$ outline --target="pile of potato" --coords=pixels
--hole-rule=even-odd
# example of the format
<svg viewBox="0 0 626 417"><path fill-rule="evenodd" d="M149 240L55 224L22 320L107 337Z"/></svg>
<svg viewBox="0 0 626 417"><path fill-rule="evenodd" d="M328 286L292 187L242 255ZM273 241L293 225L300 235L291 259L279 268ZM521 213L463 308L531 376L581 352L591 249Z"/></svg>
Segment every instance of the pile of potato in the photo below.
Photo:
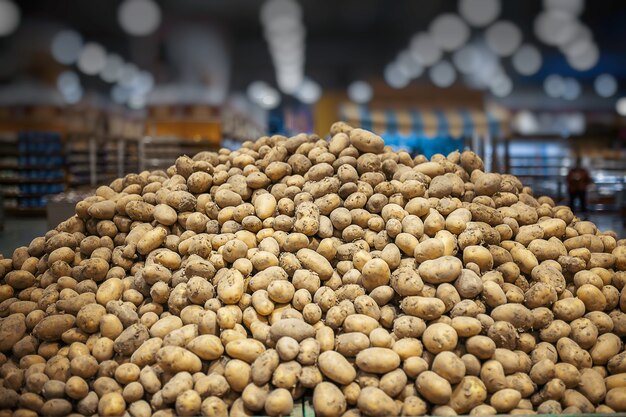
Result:
<svg viewBox="0 0 626 417"><path fill-rule="evenodd" d="M472 152L411 158L407 152L392 152L376 134L338 122L333 125L329 142L314 135L264 137L235 151L201 152L193 157L181 156L169 170L132 174L112 182L76 205L76 215L0 262L0 416L213 416L290 415L296 401L309 395L318 417L419 415L577 413L626 411L626 355L622 340L626 333L626 241L574 216L570 208L556 205L549 197L536 197L513 176L483 172L483 162Z"/></svg>

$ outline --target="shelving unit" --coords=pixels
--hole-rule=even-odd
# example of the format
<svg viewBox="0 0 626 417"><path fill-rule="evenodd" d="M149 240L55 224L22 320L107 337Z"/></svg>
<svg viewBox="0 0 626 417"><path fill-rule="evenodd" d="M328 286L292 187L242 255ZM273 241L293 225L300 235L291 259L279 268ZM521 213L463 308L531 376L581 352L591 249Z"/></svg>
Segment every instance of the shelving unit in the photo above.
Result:
<svg viewBox="0 0 626 417"><path fill-rule="evenodd" d="M8 131L0 135L0 190L3 196L3 205L8 213L33 214L40 214L44 212L47 201L47 196L65 191L66 176L63 150L64 142L64 133L60 131L34 131L19 130Z"/></svg>
<svg viewBox="0 0 626 417"><path fill-rule="evenodd" d="M567 183L566 179L569 171L575 164L577 155L581 156L583 166L588 170L593 182L588 189L587 198L589 207L595 211L618 211L626 205L626 149L610 149L599 146L592 149L587 147L590 141L582 139L577 140L551 137L543 140L539 138L512 139L509 150L509 172L531 187L536 195L546 195L550 196L560 203L567 203L568 197Z"/></svg>

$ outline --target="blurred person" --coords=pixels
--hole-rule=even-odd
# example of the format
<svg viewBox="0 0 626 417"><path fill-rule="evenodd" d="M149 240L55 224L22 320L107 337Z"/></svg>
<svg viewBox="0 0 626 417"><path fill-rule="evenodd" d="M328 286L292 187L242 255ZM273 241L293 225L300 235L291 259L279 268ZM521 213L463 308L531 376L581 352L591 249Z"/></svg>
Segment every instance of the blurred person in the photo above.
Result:
<svg viewBox="0 0 626 417"><path fill-rule="evenodd" d="M588 172L581 164L581 158L577 157L574 167L571 168L566 178L569 195L569 202L570 206L574 211L575 203L578 199L580 206L580 211L583 213L587 213L586 195L587 188L592 182L591 178Z"/></svg>

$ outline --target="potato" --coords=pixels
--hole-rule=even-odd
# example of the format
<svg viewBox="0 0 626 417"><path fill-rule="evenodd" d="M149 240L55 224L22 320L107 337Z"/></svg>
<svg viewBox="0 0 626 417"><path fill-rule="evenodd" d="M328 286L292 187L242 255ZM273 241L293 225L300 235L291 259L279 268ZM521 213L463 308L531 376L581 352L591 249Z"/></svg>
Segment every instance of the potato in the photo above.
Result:
<svg viewBox="0 0 626 417"><path fill-rule="evenodd" d="M366 372L384 374L392 371L400 366L400 357L394 350L383 348L373 347L365 349L357 354L356 359L356 365L362 370Z"/></svg>
<svg viewBox="0 0 626 417"><path fill-rule="evenodd" d="M436 354L445 351L451 351L456 347L458 340L458 335L452 326L444 323L436 323L427 327L422 336L422 340L426 349L431 353Z"/></svg>
<svg viewBox="0 0 626 417"><path fill-rule="evenodd" d="M453 391L450 400L450 406L458 413L464 414L473 408L485 401L487 395L487 391L485 386L479 378L472 376L465 376Z"/></svg>
<svg viewBox="0 0 626 417"><path fill-rule="evenodd" d="M62 334L73 327L75 322L75 317L68 314L60 314L45 317L34 327L33 334L43 341L55 341L60 339Z"/></svg>
<svg viewBox="0 0 626 417"><path fill-rule="evenodd" d="M507 388L496 392L491 396L490 403L493 408L498 412L503 413L508 412L517 407L521 399L521 393L513 389Z"/></svg>
<svg viewBox="0 0 626 417"><path fill-rule="evenodd" d="M225 347L225 351L231 358L240 359L250 364L254 362L258 356L262 354L265 350L265 348L261 342L253 339L240 339L238 340L234 340L228 343Z"/></svg>
<svg viewBox="0 0 626 417"><path fill-rule="evenodd" d="M98 414L102 416L118 416L123 414L126 407L126 404L121 394L116 392L111 392L103 395L100 399L98 403Z"/></svg>
<svg viewBox="0 0 626 417"><path fill-rule="evenodd" d="M458 356L451 352L445 351L436 355L431 366L432 371L444 378L452 384L459 383L465 375L466 371L465 364Z"/></svg>
<svg viewBox="0 0 626 417"><path fill-rule="evenodd" d="M422 280L430 284L438 284L446 282L451 282L458 278L461 273L462 265L460 259L450 256L446 256L433 260L427 260L419 265L418 272Z"/></svg>
<svg viewBox="0 0 626 417"><path fill-rule="evenodd" d="M610 407L613 410L617 412L623 412L626 408L625 400L626 398L626 387L618 387L609 390L606 395L606 405Z"/></svg>
<svg viewBox="0 0 626 417"><path fill-rule="evenodd" d="M158 349L156 356L157 363L165 370L172 372L179 372L183 371L192 372L197 372L203 367L200 358L193 353L187 350L177 346L166 346Z"/></svg>
<svg viewBox="0 0 626 417"><path fill-rule="evenodd" d="M282 388L278 388L270 392L267 397L265 401L264 408L265 412L270 416L280 416L289 415L293 408L293 399L291 395L288 390Z"/></svg>
<svg viewBox="0 0 626 417"><path fill-rule="evenodd" d="M356 372L352 365L345 359L345 357L338 353L333 351L326 351L321 353L318 359L318 362L320 370L326 377L340 384L345 385L351 383L356 377Z"/></svg>
<svg viewBox="0 0 626 417"><path fill-rule="evenodd" d="M392 415L396 415L399 410L397 405L391 397L384 393L381 389L374 387L365 387L360 392L357 404L358 408L366 415L376 417L380 417Z"/></svg>
<svg viewBox="0 0 626 417"><path fill-rule="evenodd" d="M445 379L431 371L424 371L419 374L415 382L417 390L420 394L420 395L433 404L447 404L451 397L452 391L450 383Z"/></svg>
<svg viewBox="0 0 626 417"><path fill-rule="evenodd" d="M334 384L327 382L322 382L316 386L313 393L313 405L317 415L321 417L339 417L344 413L347 407L346 399L340 389Z"/></svg>

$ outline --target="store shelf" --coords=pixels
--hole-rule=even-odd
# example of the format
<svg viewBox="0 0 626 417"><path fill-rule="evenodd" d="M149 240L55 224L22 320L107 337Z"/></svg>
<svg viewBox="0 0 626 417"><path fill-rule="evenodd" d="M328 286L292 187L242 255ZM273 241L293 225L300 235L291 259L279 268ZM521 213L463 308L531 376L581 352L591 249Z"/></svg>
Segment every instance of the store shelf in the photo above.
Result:
<svg viewBox="0 0 626 417"><path fill-rule="evenodd" d="M20 165L0 165L0 170L49 170L56 169L60 170L64 168L62 165Z"/></svg>
<svg viewBox="0 0 626 417"><path fill-rule="evenodd" d="M57 194L54 192L50 192L28 193L21 193L5 192L0 193L5 197L8 198L33 198L45 196L53 194Z"/></svg>
<svg viewBox="0 0 626 417"><path fill-rule="evenodd" d="M65 178L52 179L34 178L0 178L0 184L56 184L65 182Z"/></svg>
<svg viewBox="0 0 626 417"><path fill-rule="evenodd" d="M5 211L9 214L13 214L23 216L44 216L46 213L46 207L12 207L8 206L10 207L5 207Z"/></svg>

